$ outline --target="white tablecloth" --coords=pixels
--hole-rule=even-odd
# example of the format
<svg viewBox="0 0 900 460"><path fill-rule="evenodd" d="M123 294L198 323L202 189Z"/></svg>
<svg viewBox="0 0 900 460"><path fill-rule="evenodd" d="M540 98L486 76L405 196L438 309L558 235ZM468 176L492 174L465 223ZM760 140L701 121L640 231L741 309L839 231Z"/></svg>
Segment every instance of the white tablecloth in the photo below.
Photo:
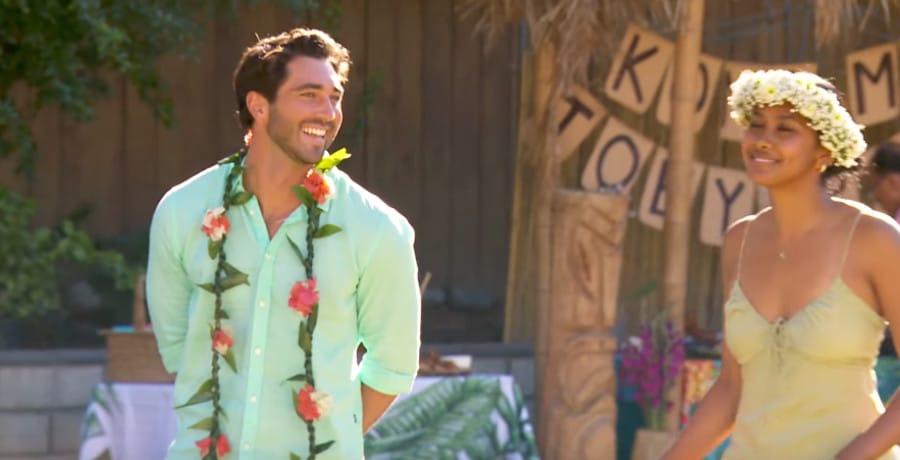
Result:
<svg viewBox="0 0 900 460"><path fill-rule="evenodd" d="M111 383L101 383L95 389L85 415L82 430L82 441L79 460L162 460L176 432L176 421L172 400L173 386L167 384ZM497 383L504 398L497 398L498 408L489 416L495 429L497 445L505 445L503 455L498 458L511 459L532 459L536 457L531 426L512 376L476 376L465 378L475 384L487 384L497 388ZM411 393L401 396L385 417L383 430L387 430L390 418L402 416L395 408L403 408L400 402L415 395L421 395L424 404L440 396L438 386L427 392L422 391L449 378L441 377L418 377ZM367 439L386 439L388 434L380 433L378 424ZM509 445L510 431L514 432L515 445ZM385 457L383 452L372 457ZM467 458L464 453L459 458Z"/></svg>

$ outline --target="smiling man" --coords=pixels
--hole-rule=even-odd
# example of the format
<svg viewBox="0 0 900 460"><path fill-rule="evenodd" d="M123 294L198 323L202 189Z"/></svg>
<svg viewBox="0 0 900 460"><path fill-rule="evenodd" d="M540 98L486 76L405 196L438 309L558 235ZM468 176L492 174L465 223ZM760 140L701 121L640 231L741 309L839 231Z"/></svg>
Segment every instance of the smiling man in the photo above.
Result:
<svg viewBox="0 0 900 460"><path fill-rule="evenodd" d="M152 221L147 283L148 302L160 353L167 370L177 373L174 395L178 425L177 435L169 450L168 459L230 458L249 459L293 458L316 459L362 459L364 435L398 395L410 389L418 367L420 307L412 229L405 218L332 165L342 157L326 153L342 125L342 99L350 67L349 52L325 33L316 30L296 29L261 40L244 52L233 78L240 125L245 131L246 149L171 189L159 203ZM358 364L356 350L361 343L368 350Z"/></svg>

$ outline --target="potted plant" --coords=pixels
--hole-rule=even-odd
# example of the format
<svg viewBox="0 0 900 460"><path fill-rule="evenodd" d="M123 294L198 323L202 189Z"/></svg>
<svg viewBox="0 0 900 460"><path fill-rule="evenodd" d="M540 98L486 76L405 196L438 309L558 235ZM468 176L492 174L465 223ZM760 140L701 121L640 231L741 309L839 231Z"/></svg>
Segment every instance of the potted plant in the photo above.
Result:
<svg viewBox="0 0 900 460"><path fill-rule="evenodd" d="M640 325L639 335L628 338L622 349L621 369L623 382L635 388L635 399L641 409L644 420L644 428L637 431L632 452L632 460L657 460L674 441L676 434L665 431L667 414L673 406L670 396L677 382L678 375L684 362L685 356L683 335L676 330L667 309Z"/></svg>

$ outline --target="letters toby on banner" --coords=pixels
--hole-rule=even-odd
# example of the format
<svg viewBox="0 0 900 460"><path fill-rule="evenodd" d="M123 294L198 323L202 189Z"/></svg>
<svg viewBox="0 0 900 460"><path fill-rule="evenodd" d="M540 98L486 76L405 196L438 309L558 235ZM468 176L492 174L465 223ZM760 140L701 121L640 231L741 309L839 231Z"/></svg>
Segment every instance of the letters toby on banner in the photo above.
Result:
<svg viewBox="0 0 900 460"><path fill-rule="evenodd" d="M856 122L865 125L878 123L893 119L900 115L900 105L897 92L900 85L900 73L898 73L898 53L896 44L890 43L847 54L845 62L847 71L848 89L850 104L850 110Z"/></svg>
<svg viewBox="0 0 900 460"><path fill-rule="evenodd" d="M631 24L626 31L624 40L614 60L605 84L605 91L609 98L637 113L644 113L653 101L672 56L674 47L672 43L660 36Z"/></svg>
<svg viewBox="0 0 900 460"><path fill-rule="evenodd" d="M699 132L706 122L710 107L714 104L713 97L717 88L721 70L723 64L723 60L704 54L700 56L695 82L695 91L697 95L694 122L694 133ZM664 125L669 125L671 116L672 80L672 65L670 65L665 78L657 107L657 120Z"/></svg>
<svg viewBox="0 0 900 460"><path fill-rule="evenodd" d="M730 93L730 85L740 74L743 70L756 70L785 69L793 71L801 71L816 72L817 68L817 63L796 63L774 64L764 64L748 62L726 62L723 67L723 75L724 95L721 99L721 103L725 106L720 134L721 138L733 141L740 141L743 134L743 129L730 118L729 110L727 108L727 98Z"/></svg>
<svg viewBox="0 0 900 460"><path fill-rule="evenodd" d="M709 166L707 170L704 197L700 224L700 241L708 245L721 246L725 232L730 224L741 217L752 214L755 200L755 186L744 172L723 167Z"/></svg>
<svg viewBox="0 0 900 460"><path fill-rule="evenodd" d="M643 223L659 230L663 229L665 210L665 194L668 158L668 153L666 149L659 147L652 162L642 196L639 209L639 219ZM697 161L694 161L690 196L689 200L693 202L699 187L705 165Z"/></svg>
<svg viewBox="0 0 900 460"><path fill-rule="evenodd" d="M607 114L607 110L586 90L578 86L573 86L571 94L556 101L551 114L553 123L557 128L559 151L560 159L564 159L574 152L591 131Z"/></svg>
<svg viewBox="0 0 900 460"><path fill-rule="evenodd" d="M611 116L604 127L582 173L581 184L584 189L591 191L612 188L618 189L623 195L628 193L642 170L646 160L654 148L653 142L647 139L637 131L631 129L616 118Z"/></svg>

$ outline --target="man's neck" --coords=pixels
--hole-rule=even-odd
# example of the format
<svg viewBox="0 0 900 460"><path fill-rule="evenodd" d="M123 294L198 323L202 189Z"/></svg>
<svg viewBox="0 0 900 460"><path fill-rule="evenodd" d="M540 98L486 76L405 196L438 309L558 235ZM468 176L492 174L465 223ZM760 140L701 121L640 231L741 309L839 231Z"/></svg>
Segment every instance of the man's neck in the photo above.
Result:
<svg viewBox="0 0 900 460"><path fill-rule="evenodd" d="M254 142L248 150L243 178L245 188L256 196L265 217L285 217L300 205L299 200L292 191L292 185L302 185L303 181L312 165L305 166L299 165L289 159L282 153L259 143Z"/></svg>

